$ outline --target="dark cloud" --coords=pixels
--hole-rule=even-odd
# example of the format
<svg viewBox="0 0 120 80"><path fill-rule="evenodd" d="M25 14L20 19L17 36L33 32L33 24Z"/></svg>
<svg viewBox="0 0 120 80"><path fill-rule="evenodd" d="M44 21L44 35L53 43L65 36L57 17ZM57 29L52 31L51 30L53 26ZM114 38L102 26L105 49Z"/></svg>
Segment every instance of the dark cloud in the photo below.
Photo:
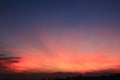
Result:
<svg viewBox="0 0 120 80"><path fill-rule="evenodd" d="M11 66L15 63L19 63L21 58L19 57L17 57L14 55L15 54L8 51L3 51L1 46L0 53L0 71L1 73L8 72L14 72L14 68L13 70Z"/></svg>

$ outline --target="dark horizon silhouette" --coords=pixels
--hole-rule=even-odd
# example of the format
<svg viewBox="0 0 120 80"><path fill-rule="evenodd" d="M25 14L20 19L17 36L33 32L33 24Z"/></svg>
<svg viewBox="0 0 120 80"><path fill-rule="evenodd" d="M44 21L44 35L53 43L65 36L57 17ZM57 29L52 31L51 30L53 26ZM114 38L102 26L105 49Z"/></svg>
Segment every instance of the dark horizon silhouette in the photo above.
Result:
<svg viewBox="0 0 120 80"><path fill-rule="evenodd" d="M85 80L92 80L90 79L95 80L102 80L100 79L105 80L119 80L120 78L120 73L104 73L104 72L101 74L96 74L98 73L95 74L91 72L92 73L79 74L81 73L67 73L60 72L56 73L12 73L0 74L0 79L3 80L82 80L80 79Z"/></svg>

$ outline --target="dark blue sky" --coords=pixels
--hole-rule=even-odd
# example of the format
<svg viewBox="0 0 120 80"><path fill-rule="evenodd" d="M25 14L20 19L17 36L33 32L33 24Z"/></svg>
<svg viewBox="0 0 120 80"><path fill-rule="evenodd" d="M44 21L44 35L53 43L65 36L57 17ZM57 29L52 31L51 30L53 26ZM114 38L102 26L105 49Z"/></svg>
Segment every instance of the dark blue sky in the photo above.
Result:
<svg viewBox="0 0 120 80"><path fill-rule="evenodd" d="M119 30L120 22L119 24L120 18L120 1L118 0L68 0L70 1L66 0L19 0L21 1L15 0L2 0L1 3L1 19L2 25L1 23L2 37L5 34L9 35L5 32L10 32L10 34L16 34L16 32L19 33L24 34L28 34L32 33L33 35L34 31L33 30L38 28L42 30L43 26L44 27L44 29L46 24L46 29L51 29L55 30L64 29L73 29L75 28L84 26L83 28L90 31L95 29L99 29L101 27L106 27L111 29L114 31ZM82 25L83 26L78 26L78 25ZM106 25L108 26L105 26Z"/></svg>
<svg viewBox="0 0 120 80"><path fill-rule="evenodd" d="M31 24L35 22L37 23L44 22L50 22L48 21L52 18L60 18L62 24L72 24L74 25L79 23L84 24L85 22L89 22L95 24L95 22L98 23L103 21L104 20L109 21L109 23L119 23L120 6L118 5L120 4L119 0L68 0L34 0L23 0L19 1L13 0L4 0L4 2L2 4L2 15L4 19L5 17L6 26L7 24L12 26L12 24L17 25L17 24L26 25L31 23L29 22L33 22Z"/></svg>

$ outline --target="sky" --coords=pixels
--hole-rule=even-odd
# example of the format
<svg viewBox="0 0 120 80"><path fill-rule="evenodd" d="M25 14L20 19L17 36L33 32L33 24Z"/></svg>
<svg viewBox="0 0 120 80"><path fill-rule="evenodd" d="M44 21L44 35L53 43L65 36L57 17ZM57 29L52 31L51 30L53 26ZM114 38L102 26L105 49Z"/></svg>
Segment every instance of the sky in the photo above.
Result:
<svg viewBox="0 0 120 80"><path fill-rule="evenodd" d="M0 50L2 51L6 51L11 53L15 56L18 56L22 58L20 62L16 64L16 69L22 71L28 70L32 71L51 72L83 72L95 70L112 69L120 69L120 21L120 1L118 0L1 0L0 5L1 6L0 11L0 45L2 45L1 49Z"/></svg>

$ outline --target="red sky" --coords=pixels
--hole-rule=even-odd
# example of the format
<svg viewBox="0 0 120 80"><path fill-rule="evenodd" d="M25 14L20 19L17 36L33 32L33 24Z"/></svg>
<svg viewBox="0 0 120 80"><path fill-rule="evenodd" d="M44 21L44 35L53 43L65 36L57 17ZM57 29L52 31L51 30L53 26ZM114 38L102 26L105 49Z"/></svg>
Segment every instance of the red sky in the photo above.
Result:
<svg viewBox="0 0 120 80"><path fill-rule="evenodd" d="M4 49L12 52L15 53L23 58L20 63L17 63L16 66L17 66L16 69L21 70L41 71L50 72L59 72L57 71L66 72L84 72L93 70L112 69L118 69L120 65L119 63L120 61L120 51L118 47L120 47L120 40L117 35L116 37L115 35L115 31L113 34L110 30L104 29L102 32L102 29L97 31L89 32L80 29L77 29L73 30L63 30L63 35L61 35L57 34L54 30L49 30L49 32L43 32L42 36L42 40L41 40L41 36L39 32L35 32L35 34L37 38L37 42L33 41L30 39L23 37L18 38L19 47L8 48ZM44 45L42 47L37 43L39 43L39 39Z"/></svg>

